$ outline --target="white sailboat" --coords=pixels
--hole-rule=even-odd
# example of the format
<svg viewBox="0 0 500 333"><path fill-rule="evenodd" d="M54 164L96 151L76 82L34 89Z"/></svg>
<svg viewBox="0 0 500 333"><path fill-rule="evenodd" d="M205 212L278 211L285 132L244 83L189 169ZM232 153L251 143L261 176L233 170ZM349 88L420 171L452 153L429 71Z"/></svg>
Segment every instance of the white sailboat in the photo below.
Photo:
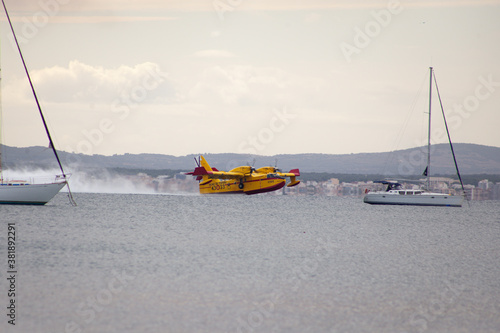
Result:
<svg viewBox="0 0 500 333"><path fill-rule="evenodd" d="M65 177L55 176L54 181L40 184L24 181L20 181L16 180L12 181L2 179L0 185L0 204L20 204L43 205L48 202L66 185L67 181Z"/></svg>
<svg viewBox="0 0 500 333"><path fill-rule="evenodd" d="M70 192L68 181L69 176L64 171L47 126L27 68L13 28L4 0L2 0L3 7L12 32L34 96L36 103L52 149L59 165L62 174L53 177L47 181L38 182L23 180L11 180L3 178L1 152L0 153L0 204L24 204L43 205L50 201L64 186L68 185L68 192L71 204L75 204ZM1 96L0 98L0 107L1 105Z"/></svg>
<svg viewBox="0 0 500 333"><path fill-rule="evenodd" d="M369 192L364 196L364 202L370 204L402 205L434 206L438 206L461 207L465 196L459 195L454 195L439 193L435 193L423 190L403 189L400 183L393 181L379 181L387 186L387 190L383 191Z"/></svg>
<svg viewBox="0 0 500 333"><path fill-rule="evenodd" d="M454 195L442 193L434 193L429 191L430 189L431 136L431 110L432 94L433 68L430 66L429 110L427 165L423 175L427 176L427 183L426 190L415 190L403 189L401 184L396 181L386 180L377 182L388 186L385 191L380 191L368 192L364 197L363 202L370 204L403 205L439 206L461 207L464 200L464 195ZM456 160L443 109L438 89L437 90L450 145L451 150L455 164L458 177L462 186L463 193L465 193L463 185ZM434 76L434 81L437 89L437 83Z"/></svg>

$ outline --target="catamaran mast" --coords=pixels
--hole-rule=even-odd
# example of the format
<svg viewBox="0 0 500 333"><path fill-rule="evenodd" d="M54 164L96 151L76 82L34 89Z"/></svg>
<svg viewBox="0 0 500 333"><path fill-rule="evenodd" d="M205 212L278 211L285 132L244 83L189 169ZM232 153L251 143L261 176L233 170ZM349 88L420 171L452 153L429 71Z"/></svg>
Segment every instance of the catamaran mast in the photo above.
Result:
<svg viewBox="0 0 500 333"><path fill-rule="evenodd" d="M425 172L427 179L427 190L431 191L430 190L430 167L431 145L431 115L432 93L432 86L433 68L429 66L430 71L430 75L429 96L429 110L428 115L429 113L428 120L428 143L427 162L427 166Z"/></svg>

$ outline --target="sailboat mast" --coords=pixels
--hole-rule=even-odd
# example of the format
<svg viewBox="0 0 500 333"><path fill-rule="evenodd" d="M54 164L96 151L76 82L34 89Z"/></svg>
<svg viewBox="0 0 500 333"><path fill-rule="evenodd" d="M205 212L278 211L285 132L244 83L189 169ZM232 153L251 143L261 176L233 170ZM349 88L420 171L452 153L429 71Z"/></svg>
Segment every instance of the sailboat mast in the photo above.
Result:
<svg viewBox="0 0 500 333"><path fill-rule="evenodd" d="M45 128L46 133L49 140L50 147L51 147L58 163L61 171L64 177L66 176L59 157L54 144L51 136L44 116L37 96L30 76L23 56L11 21L10 17L5 4L4 0L2 2L6 15L9 24L13 35L14 40L16 45L26 73L33 95L41 117L42 122Z"/></svg>
<svg viewBox="0 0 500 333"><path fill-rule="evenodd" d="M3 177L2 158L2 137L3 133L2 128L3 124L2 119L2 102L1 93L2 79L2 75L1 66L0 67L0 183L3 183ZM1 60L0 59L0 64L1 64ZM1 50L0 53L1 55Z"/></svg>
<svg viewBox="0 0 500 333"><path fill-rule="evenodd" d="M429 66L430 74L429 96L429 97L428 128L428 138L427 165L426 171L427 181L427 190L430 190L430 165L431 159L430 161L431 151L431 116L432 94L432 84L433 68Z"/></svg>

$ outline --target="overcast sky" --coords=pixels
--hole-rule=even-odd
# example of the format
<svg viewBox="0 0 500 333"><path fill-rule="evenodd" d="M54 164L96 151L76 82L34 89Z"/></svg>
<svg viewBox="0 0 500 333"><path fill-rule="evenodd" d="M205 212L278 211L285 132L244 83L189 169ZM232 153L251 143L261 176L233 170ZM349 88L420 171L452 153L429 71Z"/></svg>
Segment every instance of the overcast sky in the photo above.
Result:
<svg viewBox="0 0 500 333"><path fill-rule="evenodd" d="M500 1L486 0L408 1L284 0L4 0L9 10L37 92L59 150L90 154L156 153L178 155L197 153L248 153L266 155L297 153L345 153L378 152L417 146L425 144L428 90L428 67L434 67L454 142L500 146ZM2 65L3 143L15 146L47 145L47 141L18 55L15 51L4 15L2 21ZM433 109L434 142L445 142L437 103Z"/></svg>

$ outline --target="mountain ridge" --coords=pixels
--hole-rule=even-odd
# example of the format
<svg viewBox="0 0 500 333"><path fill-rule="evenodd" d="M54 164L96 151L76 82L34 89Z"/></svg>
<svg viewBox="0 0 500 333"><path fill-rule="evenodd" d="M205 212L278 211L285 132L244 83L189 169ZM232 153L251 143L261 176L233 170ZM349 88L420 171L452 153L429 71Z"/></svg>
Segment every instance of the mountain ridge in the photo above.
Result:
<svg viewBox="0 0 500 333"><path fill-rule="evenodd" d="M204 154L208 162L220 170L229 170L237 166L250 164L259 167L269 165L276 165L284 171L294 168L298 168L304 172L329 172L359 174L377 174L407 176L421 174L425 170L427 146L397 150L392 152L337 154L308 153L296 154L281 154L270 156L230 153ZM194 158L198 156L194 154L179 156L146 153L136 154L125 154L108 156L102 155L87 155L58 151L61 160L65 168L77 170L81 168L113 168L192 170L195 166ZM461 174L500 174L500 147L463 143L456 143L454 148ZM48 168L57 167L55 159L51 150L41 146L21 147L2 146L2 158L7 168ZM455 170L449 144L436 144L432 146L431 161L431 174L454 174Z"/></svg>

